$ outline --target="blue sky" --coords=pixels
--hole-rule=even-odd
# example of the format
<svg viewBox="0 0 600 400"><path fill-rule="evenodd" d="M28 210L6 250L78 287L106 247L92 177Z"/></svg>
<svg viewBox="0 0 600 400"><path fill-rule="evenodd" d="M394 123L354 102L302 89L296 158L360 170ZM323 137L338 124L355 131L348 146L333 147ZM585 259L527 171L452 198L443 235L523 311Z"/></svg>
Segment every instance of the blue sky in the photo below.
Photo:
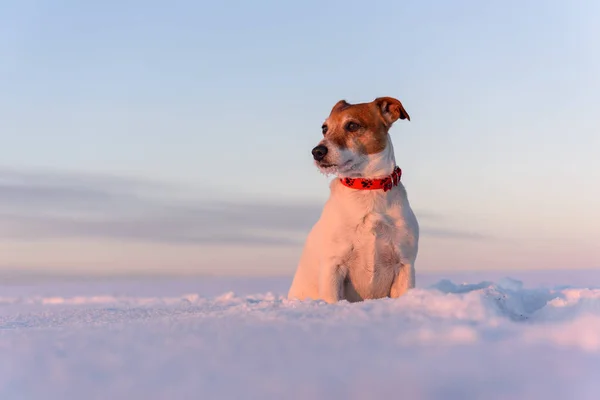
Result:
<svg viewBox="0 0 600 400"><path fill-rule="evenodd" d="M145 273L292 274L303 242L328 193L327 180L312 166L310 150L320 139L320 125L336 101L365 102L382 95L400 98L411 117L391 130L407 191L424 230L417 267L422 271L502 269L593 268L600 266L600 210L600 137L597 107L600 103L599 3L594 1L413 1L369 3L362 1L224 1L220 2L176 1L3 1L0 28L0 269L52 272L104 273L117 272Z"/></svg>

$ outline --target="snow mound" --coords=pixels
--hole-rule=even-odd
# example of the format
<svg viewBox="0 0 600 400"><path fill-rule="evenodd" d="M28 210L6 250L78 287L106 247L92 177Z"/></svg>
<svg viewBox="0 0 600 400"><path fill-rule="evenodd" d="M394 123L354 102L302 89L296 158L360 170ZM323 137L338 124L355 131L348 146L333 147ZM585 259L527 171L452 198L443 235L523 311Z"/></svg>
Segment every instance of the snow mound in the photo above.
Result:
<svg viewBox="0 0 600 400"><path fill-rule="evenodd" d="M139 398L156 399L179 398L284 398L288 399L357 398L461 399L466 398L506 399L600 398L600 289L571 287L525 288L524 283L510 278L496 282L458 283L445 279L425 288L414 289L401 298L329 305L321 301L289 301L282 295L269 292L242 296L230 291L213 297L191 294L161 297L103 294L69 296L11 296L0 298L0 399L35 398Z"/></svg>

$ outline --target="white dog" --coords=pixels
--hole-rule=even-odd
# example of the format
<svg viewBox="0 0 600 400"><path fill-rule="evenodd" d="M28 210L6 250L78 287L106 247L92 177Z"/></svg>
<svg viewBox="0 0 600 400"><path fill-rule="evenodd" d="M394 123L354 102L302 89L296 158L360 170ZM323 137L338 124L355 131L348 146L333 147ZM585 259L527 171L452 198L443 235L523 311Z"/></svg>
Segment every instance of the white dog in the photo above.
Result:
<svg viewBox="0 0 600 400"><path fill-rule="evenodd" d="M334 179L330 186L330 196L324 207L320 218L309 233L288 295L289 299L320 299L330 303L345 300L351 302L388 297L399 297L415 285L415 261L418 250L419 226L408 200L406 190L400 181L401 171L396 165L393 147L388 131L396 120L410 118L400 101L389 97L381 97L371 102L351 105L342 99L335 105L322 127L324 139L312 151L316 165L324 174L336 174L339 179Z"/></svg>

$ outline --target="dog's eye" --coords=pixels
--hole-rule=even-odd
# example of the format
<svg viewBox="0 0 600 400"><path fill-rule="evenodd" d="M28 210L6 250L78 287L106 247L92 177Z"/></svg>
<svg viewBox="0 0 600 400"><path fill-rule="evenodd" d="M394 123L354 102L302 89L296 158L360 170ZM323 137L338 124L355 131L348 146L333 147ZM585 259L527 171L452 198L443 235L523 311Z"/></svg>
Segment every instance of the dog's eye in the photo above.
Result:
<svg viewBox="0 0 600 400"><path fill-rule="evenodd" d="M346 125L345 129L350 132L356 132L360 127L360 125L358 123L354 122L348 122Z"/></svg>
<svg viewBox="0 0 600 400"><path fill-rule="evenodd" d="M322 128L322 132L324 136L326 134L328 129L327 125L323 125Z"/></svg>

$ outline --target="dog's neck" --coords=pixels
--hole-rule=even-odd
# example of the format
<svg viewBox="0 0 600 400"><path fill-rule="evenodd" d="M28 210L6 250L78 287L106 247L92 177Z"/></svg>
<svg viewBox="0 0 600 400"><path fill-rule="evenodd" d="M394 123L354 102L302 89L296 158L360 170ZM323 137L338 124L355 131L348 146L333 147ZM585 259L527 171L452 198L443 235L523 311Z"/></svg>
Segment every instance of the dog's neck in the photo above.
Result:
<svg viewBox="0 0 600 400"><path fill-rule="evenodd" d="M349 177L350 178L370 178L372 179L385 177L389 175L393 172L396 165L394 150L389 134L387 140L387 144L385 148L382 152L367 155L364 163L360 167L338 174L338 177L343 178Z"/></svg>

